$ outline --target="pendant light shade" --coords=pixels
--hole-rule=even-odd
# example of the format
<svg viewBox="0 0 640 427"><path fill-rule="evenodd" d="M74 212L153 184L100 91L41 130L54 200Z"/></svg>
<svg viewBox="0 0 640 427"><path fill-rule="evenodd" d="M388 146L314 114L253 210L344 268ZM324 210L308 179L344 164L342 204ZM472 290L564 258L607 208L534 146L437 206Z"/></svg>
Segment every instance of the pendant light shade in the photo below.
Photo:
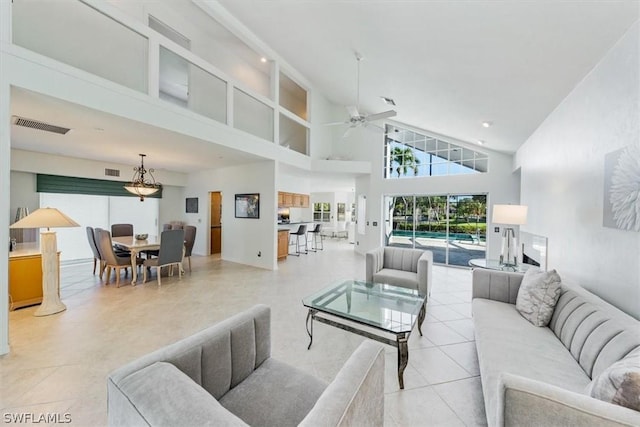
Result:
<svg viewBox="0 0 640 427"><path fill-rule="evenodd" d="M154 169L145 170L144 161L145 154L138 154L141 158L141 165L134 168L134 174L131 182L125 185L124 187L127 191L140 197L140 201L144 201L144 198L157 192L161 189L161 184L156 182L152 174Z"/></svg>

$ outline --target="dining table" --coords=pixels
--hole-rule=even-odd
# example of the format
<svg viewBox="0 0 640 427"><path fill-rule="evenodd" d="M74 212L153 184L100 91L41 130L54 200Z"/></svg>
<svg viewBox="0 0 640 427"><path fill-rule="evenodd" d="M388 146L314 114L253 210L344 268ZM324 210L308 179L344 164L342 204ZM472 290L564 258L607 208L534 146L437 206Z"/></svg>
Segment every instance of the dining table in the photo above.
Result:
<svg viewBox="0 0 640 427"><path fill-rule="evenodd" d="M113 244L126 249L130 251L132 272L132 278L131 282L132 286L136 286L137 276L137 258L139 253L146 250L159 250L160 246L160 238L157 236L148 236L147 239L141 240L137 239L133 236L121 236L117 237L113 237L112 240Z"/></svg>

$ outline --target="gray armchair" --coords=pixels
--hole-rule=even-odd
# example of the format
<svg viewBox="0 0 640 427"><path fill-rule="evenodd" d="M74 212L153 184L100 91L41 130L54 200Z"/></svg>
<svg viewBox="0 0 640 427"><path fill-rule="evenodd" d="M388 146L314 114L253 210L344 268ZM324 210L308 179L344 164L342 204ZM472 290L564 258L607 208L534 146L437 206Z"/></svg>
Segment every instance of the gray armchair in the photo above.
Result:
<svg viewBox="0 0 640 427"><path fill-rule="evenodd" d="M416 249L392 247L386 246L377 248L366 253L366 281L380 283L385 283L412 289L416 289L422 294L428 297L431 289L433 256L432 252Z"/></svg>
<svg viewBox="0 0 640 427"><path fill-rule="evenodd" d="M174 425L195 426L244 426L249 425L272 426L344 426L351 425L382 426L384 419L384 347L372 341L363 342L338 373L334 380L328 384L295 368L270 357L270 309L263 305L258 305L178 342L149 354L114 371L108 378L108 425L113 426L170 426Z"/></svg>

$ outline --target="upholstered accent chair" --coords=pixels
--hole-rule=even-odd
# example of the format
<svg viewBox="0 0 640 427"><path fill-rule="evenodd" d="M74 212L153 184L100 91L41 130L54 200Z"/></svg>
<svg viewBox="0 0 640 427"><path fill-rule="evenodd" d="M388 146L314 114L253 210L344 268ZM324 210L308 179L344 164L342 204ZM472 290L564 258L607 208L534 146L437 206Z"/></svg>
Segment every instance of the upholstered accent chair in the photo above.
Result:
<svg viewBox="0 0 640 427"><path fill-rule="evenodd" d="M377 248L366 253L365 266L366 264L366 282L384 283L418 290L420 294L424 295L428 297L430 293L432 278L433 255L431 251L426 251L417 249L393 247L386 246Z"/></svg>
<svg viewBox="0 0 640 427"><path fill-rule="evenodd" d="M107 379L108 395L108 425L113 426L170 426L174 425L213 426L350 426L382 426L384 421L384 346L372 341L364 341L329 384L287 364L271 358L270 309L263 305L258 305L198 333L138 359L112 372Z"/></svg>

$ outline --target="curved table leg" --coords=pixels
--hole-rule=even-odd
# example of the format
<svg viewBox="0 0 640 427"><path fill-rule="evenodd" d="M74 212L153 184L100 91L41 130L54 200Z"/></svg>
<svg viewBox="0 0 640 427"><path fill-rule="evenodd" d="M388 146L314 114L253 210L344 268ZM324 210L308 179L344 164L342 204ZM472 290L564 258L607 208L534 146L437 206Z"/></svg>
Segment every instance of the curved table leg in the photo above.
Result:
<svg viewBox="0 0 640 427"><path fill-rule="evenodd" d="M313 320L315 312L315 310L309 309L308 314L306 320L306 329L308 336L309 334L310 341L308 347L309 350L311 346L313 338Z"/></svg>
<svg viewBox="0 0 640 427"><path fill-rule="evenodd" d="M421 329L421 327L426 315L426 311L425 304L424 302L419 313L418 318L418 329L421 337L423 335Z"/></svg>
<svg viewBox="0 0 640 427"><path fill-rule="evenodd" d="M404 333L397 336L398 352L398 377L400 389L404 389L403 374L406 367L408 363L408 351L407 334Z"/></svg>

